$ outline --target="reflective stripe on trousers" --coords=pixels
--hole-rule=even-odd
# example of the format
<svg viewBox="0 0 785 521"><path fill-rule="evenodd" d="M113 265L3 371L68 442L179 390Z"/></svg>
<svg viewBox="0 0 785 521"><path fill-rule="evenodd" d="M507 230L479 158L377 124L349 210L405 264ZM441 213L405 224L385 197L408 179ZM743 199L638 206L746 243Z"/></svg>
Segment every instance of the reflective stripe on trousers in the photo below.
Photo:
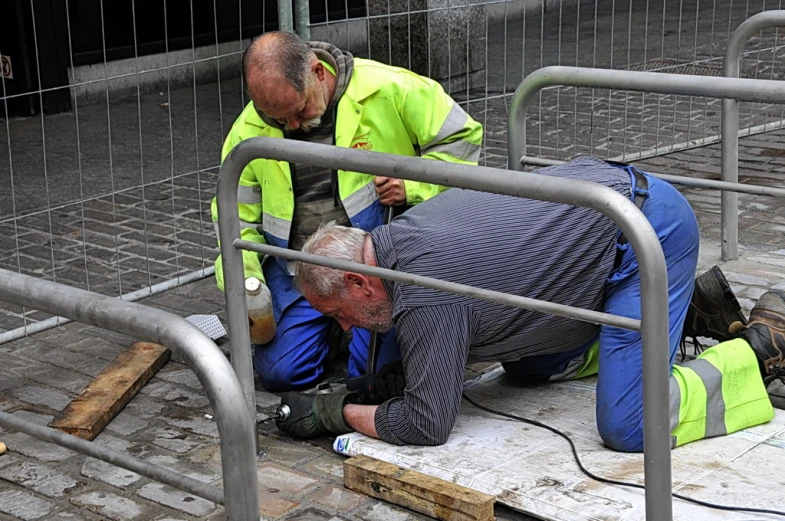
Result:
<svg viewBox="0 0 785 521"><path fill-rule="evenodd" d="M672 445L678 446L698 439L722 435L769 421L773 418L774 412L760 374L756 357L749 345L743 339L735 339L715 346L706 350L695 359L681 364L675 364L672 371L670 400Z"/></svg>

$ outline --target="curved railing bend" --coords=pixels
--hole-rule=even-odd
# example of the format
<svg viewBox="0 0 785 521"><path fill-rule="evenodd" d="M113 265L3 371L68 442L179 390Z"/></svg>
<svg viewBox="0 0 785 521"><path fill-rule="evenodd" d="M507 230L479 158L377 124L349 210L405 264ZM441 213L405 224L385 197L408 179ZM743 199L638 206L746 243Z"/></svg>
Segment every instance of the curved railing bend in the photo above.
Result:
<svg viewBox="0 0 785 521"><path fill-rule="evenodd" d="M735 100L762 102L785 103L785 82L768 80L730 78L732 77L713 78L709 81L699 81L695 75L690 75L588 68L553 66L540 69L527 76L519 85L513 97L508 118L508 164L510 169L521 170L523 158L531 165L534 161L526 156L526 133L525 122L528 106L536 94L544 88L554 86L567 86L600 88L719 98L723 98L722 181L703 180L702 184L688 180L676 181L686 185L711 187L722 190L722 260L731 260L737 258L738 224L738 191L756 193L738 185L738 106L726 103ZM729 54L735 53L738 60L740 41L746 41L752 29L760 30L764 23L773 23L767 18L757 24L741 25L729 47ZM781 196L781 190L761 188L757 193ZM726 58L726 76L731 68Z"/></svg>
<svg viewBox="0 0 785 521"><path fill-rule="evenodd" d="M744 21L732 34L727 45L723 63L723 77L738 78L740 74L741 58L744 46L755 34L764 29L785 26L785 10L772 10L759 13ZM726 182L738 182L738 146L739 116L737 99L722 99L721 144L721 179ZM737 192L723 191L721 195L721 255L723 260L734 260L738 258L738 196Z"/></svg>
<svg viewBox="0 0 785 521"><path fill-rule="evenodd" d="M259 519L259 503L256 467L255 417L248 414L240 385L231 366L217 346L197 328L179 316L160 310L40 279L0 269L0 300L17 304L163 345L179 352L201 382L211 403L219 432L224 486L221 490L131 456L32 422L11 414L0 412L0 425L70 448L224 505L228 521L255 521Z"/></svg>

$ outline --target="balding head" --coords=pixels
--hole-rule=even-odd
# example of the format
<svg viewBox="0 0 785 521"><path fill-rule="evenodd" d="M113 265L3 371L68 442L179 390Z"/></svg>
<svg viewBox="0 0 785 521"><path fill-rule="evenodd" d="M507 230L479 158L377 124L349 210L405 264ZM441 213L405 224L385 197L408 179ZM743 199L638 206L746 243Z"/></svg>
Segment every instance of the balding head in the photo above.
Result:
<svg viewBox="0 0 785 521"><path fill-rule="evenodd" d="M294 33L275 31L265 34L255 39L246 50L243 56L243 76L247 87L250 92L259 82L274 84L282 80L293 87L298 93L302 93L306 86L307 74L313 61L317 60L315 53L309 47L308 43Z"/></svg>
<svg viewBox="0 0 785 521"><path fill-rule="evenodd" d="M276 31L264 34L251 43L243 56L243 75L247 91L257 108L269 117L284 125L287 130L311 130L319 125L335 90L335 77L325 68L307 42L292 33Z"/></svg>

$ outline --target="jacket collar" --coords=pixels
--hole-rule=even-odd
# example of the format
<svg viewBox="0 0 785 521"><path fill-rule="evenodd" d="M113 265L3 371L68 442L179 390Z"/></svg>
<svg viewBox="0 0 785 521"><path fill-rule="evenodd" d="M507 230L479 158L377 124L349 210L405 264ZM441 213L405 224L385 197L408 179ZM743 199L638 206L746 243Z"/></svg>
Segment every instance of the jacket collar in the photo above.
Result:
<svg viewBox="0 0 785 521"><path fill-rule="evenodd" d="M352 77L343 96L348 96L352 101L359 103L375 93L379 90L378 85L374 82L357 81L356 77L358 65L362 66L366 60L355 58L355 66L352 72Z"/></svg>

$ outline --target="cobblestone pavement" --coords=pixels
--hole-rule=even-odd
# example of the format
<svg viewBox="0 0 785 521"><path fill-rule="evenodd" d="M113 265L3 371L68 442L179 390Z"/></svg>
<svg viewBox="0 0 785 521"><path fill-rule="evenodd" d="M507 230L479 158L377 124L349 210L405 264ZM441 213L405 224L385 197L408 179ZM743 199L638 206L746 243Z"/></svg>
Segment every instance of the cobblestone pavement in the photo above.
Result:
<svg viewBox="0 0 785 521"><path fill-rule="evenodd" d="M0 457L0 521L33 520L69 521L109 519L118 521L223 520L223 508L210 502L167 487L127 471L21 434L0 429L0 440L8 445L8 452ZM216 424L204 416L212 412L195 374L175 355L96 439L96 442L221 487L221 470ZM266 421L280 398L260 389L256 397L263 455L258 462L262 515L264 519L386 521L414 521L425 517L342 488L342 456L332 453L326 440L316 444L296 442L280 435L271 421ZM133 338L74 323L0 346L0 409L45 425L77 395L118 353L133 342ZM209 278L148 299L145 304L182 315L213 312L224 318L224 300ZM526 516L498 507L498 520L527 520Z"/></svg>

